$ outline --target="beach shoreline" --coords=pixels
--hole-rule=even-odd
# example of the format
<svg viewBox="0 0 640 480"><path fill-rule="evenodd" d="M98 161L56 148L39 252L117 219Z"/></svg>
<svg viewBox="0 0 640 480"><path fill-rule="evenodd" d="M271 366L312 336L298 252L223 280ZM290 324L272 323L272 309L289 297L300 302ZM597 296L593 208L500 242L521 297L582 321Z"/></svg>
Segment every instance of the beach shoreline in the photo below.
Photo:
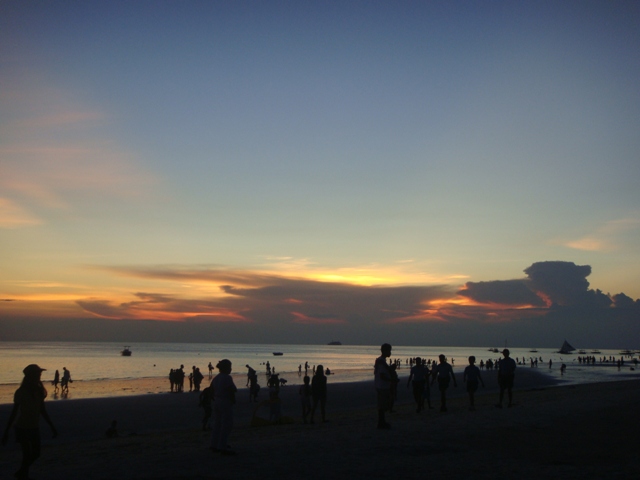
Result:
<svg viewBox="0 0 640 480"><path fill-rule="evenodd" d="M375 429L375 394L371 381L329 385L327 412L329 423L303 424L300 419L296 388L282 389L283 411L295 423L251 428L251 415L256 404L249 404L247 391L239 391L231 440L238 457L225 458L211 454L207 449L209 433L200 429L202 410L197 407L196 393L147 395L47 402L47 408L60 433L60 437L52 441L43 425L43 455L33 468L34 477L46 479L79 478L108 478L131 479L154 478L224 479L243 478L301 479L300 465L305 465L305 478L455 478L603 478L637 478L640 468L632 435L640 418L640 380L562 386L554 382L541 382L542 376L519 372L514 393L514 407L500 410L493 406L497 399L497 389L492 379L486 377L487 387L479 390L476 400L477 411L470 413L463 384L450 390L447 414L438 412L438 393L434 387L430 395L435 409L416 414L409 389L401 382L395 412L387 416L393 427L389 432ZM0 452L0 469L7 471L17 465L19 454L14 442ZM118 421L120 437L106 440L104 433L113 418ZM6 420L10 406L4 404L0 409L0 419Z"/></svg>

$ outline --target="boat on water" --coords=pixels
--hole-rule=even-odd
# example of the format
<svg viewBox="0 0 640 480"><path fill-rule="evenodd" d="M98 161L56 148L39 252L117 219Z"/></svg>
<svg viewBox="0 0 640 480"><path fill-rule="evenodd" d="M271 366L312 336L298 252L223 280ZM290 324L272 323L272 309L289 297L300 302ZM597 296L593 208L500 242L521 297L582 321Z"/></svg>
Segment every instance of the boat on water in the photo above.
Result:
<svg viewBox="0 0 640 480"><path fill-rule="evenodd" d="M495 353L499 353L499 350L496 348L489 348L488 351Z"/></svg>
<svg viewBox="0 0 640 480"><path fill-rule="evenodd" d="M329 345L341 345L343 344L339 341L332 341L327 344Z"/></svg>
<svg viewBox="0 0 640 480"><path fill-rule="evenodd" d="M583 355L587 353L586 350L580 349L579 351L578 349L578 354L579 354Z"/></svg>
<svg viewBox="0 0 640 480"><path fill-rule="evenodd" d="M569 344L565 339L563 344L559 351L556 353L567 354L572 354L570 353L576 350L576 349Z"/></svg>
<svg viewBox="0 0 640 480"><path fill-rule="evenodd" d="M589 353L594 354L601 354L601 351L596 349L597 350L593 350Z"/></svg>
<svg viewBox="0 0 640 480"><path fill-rule="evenodd" d="M273 352L273 355L276 356L282 356L283 354L283 352Z"/></svg>
<svg viewBox="0 0 640 480"><path fill-rule="evenodd" d="M537 353L538 351L538 350L534 348L528 351L532 353Z"/></svg>
<svg viewBox="0 0 640 480"><path fill-rule="evenodd" d="M125 346L123 350L121 351L121 355L124 356L130 356L132 355L132 351L130 350L130 346Z"/></svg>

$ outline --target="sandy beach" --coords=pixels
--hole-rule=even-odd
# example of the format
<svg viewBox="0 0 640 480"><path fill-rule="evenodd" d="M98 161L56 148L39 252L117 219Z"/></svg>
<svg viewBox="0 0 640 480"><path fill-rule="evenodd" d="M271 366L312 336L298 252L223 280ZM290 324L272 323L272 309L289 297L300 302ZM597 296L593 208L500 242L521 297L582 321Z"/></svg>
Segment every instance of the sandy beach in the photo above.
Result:
<svg viewBox="0 0 640 480"><path fill-rule="evenodd" d="M255 404L249 403L247 390L241 389L237 399L232 445L239 455L232 457L217 456L208 450L209 434L200 429L202 410L197 407L197 393L160 394L47 402L47 408L60 433L53 441L43 424L44 452L32 469L32 477L40 479L193 479L406 478L639 478L640 470L636 444L640 412L640 381L636 380L554 387L552 380L524 368L518 372L513 408L496 409L497 389L494 375L485 374L486 387L478 392L475 412L470 412L463 384L450 390L449 412L440 414L438 392L432 389L432 404L437 408L417 414L405 379L401 384L395 410L388 418L393 428L388 431L376 430L375 397L372 382L329 384L327 423L302 424L296 386L282 388L283 414L293 418L296 423L255 427L249 426ZM12 478L20 457L17 445L12 441L0 451L0 478ZM120 436L109 440L103 435L113 418L118 420ZM3 428L11 405L1 405L0 418Z"/></svg>

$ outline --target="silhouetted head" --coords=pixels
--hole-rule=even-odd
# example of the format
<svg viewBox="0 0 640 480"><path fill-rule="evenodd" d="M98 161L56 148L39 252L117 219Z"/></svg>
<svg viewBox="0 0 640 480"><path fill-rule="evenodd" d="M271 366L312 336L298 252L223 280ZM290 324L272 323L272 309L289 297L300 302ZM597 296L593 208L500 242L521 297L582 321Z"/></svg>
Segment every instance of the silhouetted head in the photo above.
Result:
<svg viewBox="0 0 640 480"><path fill-rule="evenodd" d="M417 365L419 365L423 362L422 361L421 357L416 357L415 361Z"/></svg>
<svg viewBox="0 0 640 480"><path fill-rule="evenodd" d="M323 365L318 365L316 368L316 374L324 374L324 369Z"/></svg>
<svg viewBox="0 0 640 480"><path fill-rule="evenodd" d="M440 353L439 358L440 363L444 363L446 360L446 356L443 354L441 354Z"/></svg>
<svg viewBox="0 0 640 480"><path fill-rule="evenodd" d="M392 348L390 344L386 343L385 343L381 345L381 350L382 356L387 357L388 357L392 354L391 353Z"/></svg>
<svg viewBox="0 0 640 480"><path fill-rule="evenodd" d="M469 364L471 365L475 364L476 360L475 356L471 356L469 357L468 358Z"/></svg>
<svg viewBox="0 0 640 480"><path fill-rule="evenodd" d="M222 359L224 360L221 360L217 363L216 368L222 373L230 373L232 368L232 364L230 360L226 359Z"/></svg>
<svg viewBox="0 0 640 480"><path fill-rule="evenodd" d="M502 352L502 353L505 357L509 357L510 353L510 351L509 350L505 348Z"/></svg>
<svg viewBox="0 0 640 480"><path fill-rule="evenodd" d="M23 369L23 374L28 377L39 377L42 371L45 371L46 369L40 367L36 364L31 364L29 365Z"/></svg>
<svg viewBox="0 0 640 480"><path fill-rule="evenodd" d="M309 384L310 382L310 377L307 375L305 375L303 380L304 384Z"/></svg>

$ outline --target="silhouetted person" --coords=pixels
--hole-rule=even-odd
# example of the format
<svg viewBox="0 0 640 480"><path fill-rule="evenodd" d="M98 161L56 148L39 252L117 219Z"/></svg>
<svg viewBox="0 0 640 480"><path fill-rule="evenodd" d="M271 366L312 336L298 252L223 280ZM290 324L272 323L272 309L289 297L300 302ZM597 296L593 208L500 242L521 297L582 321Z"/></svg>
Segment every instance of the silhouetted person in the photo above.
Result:
<svg viewBox="0 0 640 480"><path fill-rule="evenodd" d="M504 349L502 353L504 357L498 361L498 382L500 389L499 403L495 407L502 408L505 389L508 393L508 407L512 407L512 391L516 366L515 361L509 357L510 353L508 349Z"/></svg>
<svg viewBox="0 0 640 480"><path fill-rule="evenodd" d="M416 413L420 413L424 408L424 394L427 371L426 367L424 366L420 357L415 358L415 363L411 368L409 377L407 383L407 389L412 383L414 400L416 404Z"/></svg>
<svg viewBox="0 0 640 480"><path fill-rule="evenodd" d="M476 359L475 356L468 357L469 365L465 368L463 376L463 382L466 382L467 390L469 397L470 405L469 410L474 412L475 408L474 399L474 395L478 388L480 382L484 388L485 385L481 376L480 370L475 364Z"/></svg>
<svg viewBox="0 0 640 480"><path fill-rule="evenodd" d="M204 377L200 371L200 369L196 367L193 374L194 391L198 392L199 391L200 391L202 381Z"/></svg>
<svg viewBox="0 0 640 480"><path fill-rule="evenodd" d="M307 424L307 417L311 411L311 396L312 396L309 376L305 375L303 380L304 384L300 386L299 390L299 394L301 403L302 411L303 423Z"/></svg>
<svg viewBox="0 0 640 480"><path fill-rule="evenodd" d="M57 431L47 413L44 402L47 392L41 380L41 373L45 370L34 364L30 364L23 371L24 377L20 386L14 394L14 404L7 423L2 439L2 444L6 445L10 429L15 420L15 430L16 440L20 444L22 452L21 466L14 476L20 480L27 480L29 476L29 468L40 455L41 445L39 426L39 417L43 417L50 427L54 438L57 436Z"/></svg>
<svg viewBox="0 0 640 480"><path fill-rule="evenodd" d="M392 378L389 366L386 359L390 357L392 348L390 344L386 343L381 346L381 356L376 358L374 366L374 382L377 394L378 420L377 429L389 429L390 425L385 421L385 412L391 409L391 384Z"/></svg>
<svg viewBox="0 0 640 480"><path fill-rule="evenodd" d="M446 390L448 389L451 379L453 379L454 387L457 387L457 383L453 371L452 367L446 360L445 355L441 354L439 357L439 364L434 367L434 377L431 382L432 384L437 379L441 397L441 403L440 412L447 412L446 401Z"/></svg>
<svg viewBox="0 0 640 480"><path fill-rule="evenodd" d="M327 390L327 378L324 373L323 365L318 365L311 382L311 390L313 403L311 411L310 423L314 423L314 414L319 403L320 405L322 423L326 422L325 413Z"/></svg>
<svg viewBox="0 0 640 480"><path fill-rule="evenodd" d="M59 389L60 377L59 370L56 370L54 376L54 380L53 378L52 384L54 388L54 393L57 393Z"/></svg>
<svg viewBox="0 0 640 480"><path fill-rule="evenodd" d="M213 372L214 368L211 362L209 362L208 367L208 371L209 377L210 379L213 375Z"/></svg>
<svg viewBox="0 0 640 480"><path fill-rule="evenodd" d="M63 373L61 381L61 394L63 395L67 395L69 390L69 385L72 381L70 371L65 367L63 367Z"/></svg>
<svg viewBox="0 0 640 480"><path fill-rule="evenodd" d="M231 361L227 359L222 359L216 366L220 373L212 380L210 388L213 390L213 400L214 398L213 413L214 422L211 440L211 451L215 453L219 452L223 455L235 455L235 452L230 449L227 442L233 426L233 406L235 403L235 395L237 389L230 374L232 369Z"/></svg>

